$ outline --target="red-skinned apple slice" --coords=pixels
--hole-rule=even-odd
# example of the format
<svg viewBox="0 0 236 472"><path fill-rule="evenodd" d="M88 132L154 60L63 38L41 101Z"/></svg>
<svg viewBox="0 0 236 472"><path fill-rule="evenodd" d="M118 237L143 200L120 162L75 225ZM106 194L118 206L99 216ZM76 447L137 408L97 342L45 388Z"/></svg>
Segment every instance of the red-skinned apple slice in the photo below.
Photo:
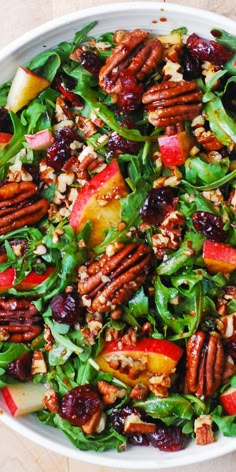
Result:
<svg viewBox="0 0 236 472"><path fill-rule="evenodd" d="M230 415L235 415L236 413L236 387L230 387L220 396L220 400L223 407L226 413Z"/></svg>
<svg viewBox="0 0 236 472"><path fill-rule="evenodd" d="M6 146L13 136L12 134L3 132L0 132L0 151Z"/></svg>
<svg viewBox="0 0 236 472"><path fill-rule="evenodd" d="M134 346L114 341L108 342L95 360L102 370L111 374L123 382L128 385L133 386L140 382L148 384L149 375L160 375L164 374L168 375L174 372L176 366L182 355L183 351L179 346L172 342L166 340L162 340L151 338L145 338L141 340ZM125 358L134 362L142 360L145 361L145 371L142 372L134 378L130 378L128 374L111 367L111 359L124 360Z"/></svg>
<svg viewBox="0 0 236 472"><path fill-rule="evenodd" d="M7 386L2 388L2 394L6 404L12 416L17 417L21 416L38 411L43 408L43 400L46 390L45 386L42 384L35 384L31 382L27 382L29 383L24 383Z"/></svg>
<svg viewBox="0 0 236 472"><path fill-rule="evenodd" d="M106 168L92 178L81 190L74 204L70 218L70 223L75 232L77 233L81 231L86 222L90 220L93 224L93 228L89 242L89 247L92 248L102 242L104 238L103 231L110 228L112 226L116 226L120 221L120 198L126 197L128 193L127 187L119 168L117 161L113 160Z"/></svg>
<svg viewBox="0 0 236 472"><path fill-rule="evenodd" d="M43 150L49 147L54 141L55 140L50 130L46 129L44 130L38 131L37 133L33 134L25 135L25 138L31 150Z"/></svg>
<svg viewBox="0 0 236 472"><path fill-rule="evenodd" d="M224 273L230 273L236 269L236 248L234 248L228 244L222 243L206 240L203 247L203 256L204 262L209 271L213 273L221 272Z"/></svg>
<svg viewBox="0 0 236 472"><path fill-rule="evenodd" d="M161 155L161 159L164 165L168 167L173 166L183 165L186 159L188 158L189 152L193 144L192 138L184 131L169 136L165 135L158 138L158 143Z"/></svg>
<svg viewBox="0 0 236 472"><path fill-rule="evenodd" d="M26 277L21 283L14 287L15 288L20 291L27 291L31 290L46 280L53 271L54 269L51 267L49 267L44 274L38 274L32 271ZM11 288L13 288L14 280L15 280L16 273L14 268L9 268L0 273L0 293L4 293Z"/></svg>
<svg viewBox="0 0 236 472"><path fill-rule="evenodd" d="M6 108L15 113L21 109L26 105L33 99L42 91L50 85L49 81L43 77L40 76L25 68L20 66L17 70L12 82L8 95Z"/></svg>

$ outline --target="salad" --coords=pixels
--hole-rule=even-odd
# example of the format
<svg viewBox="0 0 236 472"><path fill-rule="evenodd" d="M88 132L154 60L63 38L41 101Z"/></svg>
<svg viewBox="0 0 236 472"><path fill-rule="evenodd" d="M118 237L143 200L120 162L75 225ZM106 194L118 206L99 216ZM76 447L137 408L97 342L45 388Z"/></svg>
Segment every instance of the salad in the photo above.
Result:
<svg viewBox="0 0 236 472"><path fill-rule="evenodd" d="M10 413L15 417L33 412L39 421L61 430L78 449L100 451L115 449L120 452L131 446L151 446L163 451L177 451L186 447L191 439L201 446L216 441L218 432L226 436L236 436L236 381L235 368L236 346L236 118L236 37L220 29L211 30L212 39L204 39L182 27L165 35L154 35L140 29L129 31L119 30L93 36L94 21L75 34L74 39L44 51L24 66L19 66L12 81L0 86L0 388Z"/></svg>

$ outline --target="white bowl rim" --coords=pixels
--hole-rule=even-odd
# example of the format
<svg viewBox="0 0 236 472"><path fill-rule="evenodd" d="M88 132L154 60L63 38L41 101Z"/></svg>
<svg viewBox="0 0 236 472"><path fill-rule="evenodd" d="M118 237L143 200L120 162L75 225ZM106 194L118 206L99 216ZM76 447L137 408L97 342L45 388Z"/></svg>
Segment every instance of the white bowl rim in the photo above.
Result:
<svg viewBox="0 0 236 472"><path fill-rule="evenodd" d="M191 454L182 456L182 450L172 455L173 460L161 461L168 454L159 452L156 460L161 459L159 464L152 460L145 459L145 462L137 460L127 461L125 454L117 454L117 457L107 457L105 453L96 453L89 451L81 451L73 447L70 443L67 445L58 444L54 441L43 436L39 433L33 430L23 422L14 418L8 413L4 411L0 415L0 419L4 424L23 436L39 445L59 454L91 464L123 469L128 467L131 469L145 469L150 470L172 468L198 463L219 457L230 453L236 450L235 438L222 438L223 442L223 446L220 445L221 441L200 449L197 460L195 454ZM8 58L8 56L20 50L23 46L36 39L40 36L74 21L92 18L94 15L129 11L134 8L136 12L151 9L155 9L163 14L174 11L180 14L197 15L199 18L206 19L206 15L210 14L212 23L214 21L216 25L223 22L228 31L234 33L235 31L236 22L227 17L211 11L172 3L168 4L159 2L147 1L149 2L130 2L105 4L76 11L56 18L48 21L22 35L0 50L0 63ZM0 414L3 406L0 393Z"/></svg>

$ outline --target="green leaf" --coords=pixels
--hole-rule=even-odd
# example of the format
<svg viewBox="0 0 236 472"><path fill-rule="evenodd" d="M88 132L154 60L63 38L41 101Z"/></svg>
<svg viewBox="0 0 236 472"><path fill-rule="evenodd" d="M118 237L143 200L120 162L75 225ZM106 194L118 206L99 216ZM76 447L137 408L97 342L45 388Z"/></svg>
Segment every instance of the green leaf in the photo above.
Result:
<svg viewBox="0 0 236 472"><path fill-rule="evenodd" d="M225 436L229 437L236 436L236 415L230 415L224 416L223 413L223 408L219 405L212 413L211 415L214 422L218 427L218 428L222 433Z"/></svg>
<svg viewBox="0 0 236 472"><path fill-rule="evenodd" d="M214 37L217 42L226 47L232 50L235 50L236 48L236 35L234 35L225 31L225 30L219 28L215 28L211 30L211 33Z"/></svg>
<svg viewBox="0 0 236 472"><path fill-rule="evenodd" d="M13 137L0 153L0 168L9 162L11 159L13 157L19 152L22 147L22 144L24 140L24 135L25 135L27 130L26 130L25 126L23 126L20 120L16 114L10 111L10 115L12 122L14 130L14 134Z"/></svg>
<svg viewBox="0 0 236 472"><path fill-rule="evenodd" d="M186 160L185 165L185 177L186 181L192 184L211 184L225 176L229 168L230 162L228 158L222 158L219 162L211 163L207 163L199 157L193 157L195 158L190 158Z"/></svg>
<svg viewBox="0 0 236 472"><path fill-rule="evenodd" d="M182 268L191 267L195 261L196 258L200 253L202 249L204 239L202 235L192 232L188 232L186 235L184 240L181 245L179 249L166 257L164 262L159 265L157 269L157 275L173 275L177 271ZM193 250L193 254L191 256L189 252L189 246Z"/></svg>
<svg viewBox="0 0 236 472"><path fill-rule="evenodd" d="M23 354L28 351L28 349L25 344L19 343L13 343L5 342L2 348L0 348L0 367L5 368L7 367L8 363L17 359Z"/></svg>
<svg viewBox="0 0 236 472"><path fill-rule="evenodd" d="M176 394L172 394L165 398L159 398L152 394L144 401L138 401L134 403L135 406L140 408L153 418L158 418L165 421L165 418L172 417L174 419L179 418L187 420L191 419L193 415L193 408L191 404L187 399L180 395Z"/></svg>
<svg viewBox="0 0 236 472"><path fill-rule="evenodd" d="M129 309L135 318L136 317L143 316L148 314L148 297L145 295L143 287L141 287L132 298L128 303Z"/></svg>
<svg viewBox="0 0 236 472"><path fill-rule="evenodd" d="M73 46L74 44L74 49L78 47L81 43L83 43L89 39L88 34L96 25L97 23L98 22L94 21L88 24L76 33L72 42Z"/></svg>
<svg viewBox="0 0 236 472"><path fill-rule="evenodd" d="M228 115L224 107L222 102L219 97L214 96L214 98L207 103L205 107L205 111L207 116L207 120L209 121L210 128L222 144L229 146L236 143L236 124L235 120Z"/></svg>
<svg viewBox="0 0 236 472"><path fill-rule="evenodd" d="M33 59L28 63L27 68L29 69L38 75L43 77L52 82L55 77L55 76L61 65L61 60L60 56L55 50L51 49L47 49L41 53Z"/></svg>

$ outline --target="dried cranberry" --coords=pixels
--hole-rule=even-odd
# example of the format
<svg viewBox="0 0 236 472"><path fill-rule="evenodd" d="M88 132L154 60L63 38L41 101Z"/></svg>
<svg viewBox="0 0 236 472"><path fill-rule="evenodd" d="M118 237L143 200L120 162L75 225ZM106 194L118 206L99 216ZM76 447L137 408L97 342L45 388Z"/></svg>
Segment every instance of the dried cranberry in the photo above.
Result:
<svg viewBox="0 0 236 472"><path fill-rule="evenodd" d="M150 442L152 446L166 452L174 452L179 450L184 449L186 440L185 436L182 432L180 427L172 426L167 426L159 422L157 426L156 432L148 435Z"/></svg>
<svg viewBox="0 0 236 472"><path fill-rule="evenodd" d="M235 334L229 338L224 339L224 346L226 353L230 355L233 359L236 359L236 334Z"/></svg>
<svg viewBox="0 0 236 472"><path fill-rule="evenodd" d="M66 82L61 76L56 79L56 86L59 91L60 91L64 98L74 106L81 106L83 105L83 101L81 97L72 91L70 89L74 89L76 85L76 81L75 81L71 79L67 79Z"/></svg>
<svg viewBox="0 0 236 472"><path fill-rule="evenodd" d="M149 440L146 434L128 433L124 433L124 425L126 418L130 415L135 414L139 415L142 420L145 421L145 414L141 411L136 408L128 405L122 408L113 409L113 410L110 416L110 424L117 432L126 436L129 443L135 445L149 446Z"/></svg>
<svg viewBox="0 0 236 472"><path fill-rule="evenodd" d="M46 155L46 161L49 166L54 168L58 172L61 170L66 161L70 158L71 154L70 145L77 137L75 132L69 128L62 128L56 132L55 135L56 140L48 149Z"/></svg>
<svg viewBox="0 0 236 472"><path fill-rule="evenodd" d="M201 211L198 211L193 214L192 218L194 227L195 227L196 231L204 235L209 240L221 242L225 241L227 236L227 232L223 230L224 224L222 220L219 216L213 214L213 213Z"/></svg>
<svg viewBox="0 0 236 472"><path fill-rule="evenodd" d="M142 101L143 89L142 84L137 84L136 78L134 77L133 73L127 70L125 70L120 73L121 91L118 96L118 106L119 110L125 113L129 113L135 111L139 106Z"/></svg>
<svg viewBox="0 0 236 472"><path fill-rule="evenodd" d="M26 162L23 166L26 171L32 176L33 180L35 183L39 183L40 181L40 176L39 169L36 165L32 164L28 164Z"/></svg>
<svg viewBox="0 0 236 472"><path fill-rule="evenodd" d="M183 69L183 76L185 80L190 80L201 77L201 65L199 59L190 52L190 50L185 47L183 47L181 59L181 65Z"/></svg>
<svg viewBox="0 0 236 472"><path fill-rule="evenodd" d="M97 411L101 409L101 400L98 394L93 386L89 384L84 385L80 386L74 388L65 394L62 398L60 412L60 416L64 419L68 421L73 425L77 426L81 426L88 422Z"/></svg>
<svg viewBox="0 0 236 472"><path fill-rule="evenodd" d="M55 322L69 324L67 325L72 325L76 323L81 321L82 308L80 307L79 298L77 293L63 293L57 295L51 300L50 305L52 312L52 317Z"/></svg>
<svg viewBox="0 0 236 472"><path fill-rule="evenodd" d="M46 161L48 166L52 167L55 171L59 172L61 169L66 160L69 159L70 155L70 150L68 146L65 142L54 142L48 149L46 155Z"/></svg>
<svg viewBox="0 0 236 472"><path fill-rule="evenodd" d="M76 138L77 140L77 136L75 132L75 131L70 128L65 127L63 128L58 129L55 134L56 141L61 142L66 142L64 143L71 144Z"/></svg>
<svg viewBox="0 0 236 472"><path fill-rule="evenodd" d="M203 61L208 61L214 64L218 65L222 65L226 63L232 56L232 52L230 51L220 44L213 40L209 40L201 38L197 34L193 33L187 40L187 47L191 52L195 56L199 59Z"/></svg>
<svg viewBox="0 0 236 472"><path fill-rule="evenodd" d="M115 158L119 156L119 154L127 153L129 154L136 155L138 152L140 148L140 143L128 140L129 139L124 138L117 133L118 132L113 132L110 136L108 143L109 155L109 157L111 157ZM125 127L129 129L137 129L136 125L129 118L125 118L121 123L121 126Z"/></svg>
<svg viewBox="0 0 236 472"><path fill-rule="evenodd" d="M11 120L9 113L7 109L3 107L0 107L0 131L2 132L13 133L13 128Z"/></svg>
<svg viewBox="0 0 236 472"><path fill-rule="evenodd" d="M10 362L7 367L7 374L16 379L22 381L31 381L33 377L31 371L32 365L32 361L33 353L29 351L23 354L17 359L13 361Z"/></svg>
<svg viewBox="0 0 236 472"><path fill-rule="evenodd" d="M101 68L101 61L98 55L94 52L90 50L86 50L88 51L83 51L80 56L80 62L83 67L94 76L98 76L100 68Z"/></svg>
<svg viewBox="0 0 236 472"><path fill-rule="evenodd" d="M143 205L140 210L140 214L143 222L151 225L154 224L160 224L175 207L175 199L172 191L170 187L162 187L160 188L154 188L150 190L146 199Z"/></svg>

